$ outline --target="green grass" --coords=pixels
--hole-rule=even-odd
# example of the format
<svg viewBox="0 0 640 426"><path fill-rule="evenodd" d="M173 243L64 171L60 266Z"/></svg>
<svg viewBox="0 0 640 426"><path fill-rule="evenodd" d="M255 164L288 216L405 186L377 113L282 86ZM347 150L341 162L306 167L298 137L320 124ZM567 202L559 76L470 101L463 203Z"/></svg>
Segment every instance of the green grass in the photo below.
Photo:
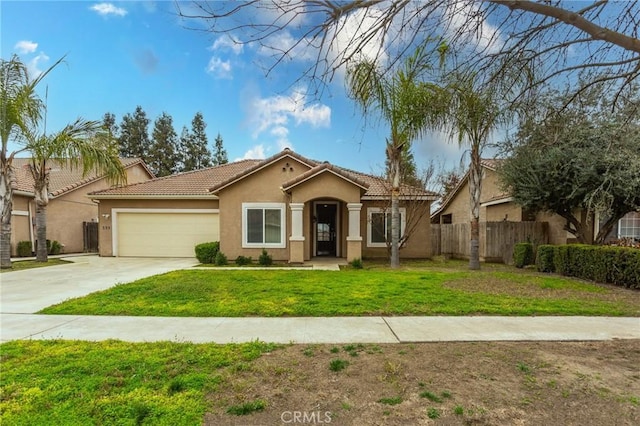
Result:
<svg viewBox="0 0 640 426"><path fill-rule="evenodd" d="M265 352L273 350L274 346L256 342L245 344L220 345L210 344L202 345L183 343L128 343L116 341L96 342L62 341L14 341L0 345L0 361L3 367L0 382L0 424L11 425L151 424L158 425L200 425L209 406L206 396L209 392L224 391L223 370L255 359Z"/></svg>
<svg viewBox="0 0 640 426"><path fill-rule="evenodd" d="M398 396L396 397L386 398L382 398L378 400L379 403L389 405L397 405L403 402L402 397Z"/></svg>
<svg viewBox="0 0 640 426"><path fill-rule="evenodd" d="M45 267L67 264L72 263L71 262L56 258L52 258L45 262L38 262L34 260L22 261L16 261L12 262L12 267L7 269L0 269L0 273L4 273L9 272L29 269Z"/></svg>
<svg viewBox="0 0 640 426"><path fill-rule="evenodd" d="M266 403L262 400L255 400L255 401L244 403L239 405L235 405L231 406L227 409L227 413L239 416L244 415L248 415L254 412L258 411L262 411L266 407Z"/></svg>
<svg viewBox="0 0 640 426"><path fill-rule="evenodd" d="M627 291L628 297L620 297L619 290L564 277L512 270L504 267L475 272L450 268L422 268L393 271L383 269L330 271L266 270L182 270L151 277L72 300L44 309L41 313L60 314L159 316L190 316L197 317L220 316L236 317L249 316L344 316L389 315L539 315L640 316L640 293Z"/></svg>

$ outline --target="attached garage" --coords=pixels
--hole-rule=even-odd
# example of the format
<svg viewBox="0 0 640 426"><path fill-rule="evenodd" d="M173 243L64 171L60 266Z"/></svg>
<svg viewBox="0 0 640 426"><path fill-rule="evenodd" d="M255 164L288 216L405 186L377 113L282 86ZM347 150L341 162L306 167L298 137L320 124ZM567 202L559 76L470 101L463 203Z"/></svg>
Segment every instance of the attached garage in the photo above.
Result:
<svg viewBox="0 0 640 426"><path fill-rule="evenodd" d="M113 209L113 255L124 257L194 257L194 246L200 243L214 241L219 241L219 210L207 209L193 209L187 210L165 209Z"/></svg>

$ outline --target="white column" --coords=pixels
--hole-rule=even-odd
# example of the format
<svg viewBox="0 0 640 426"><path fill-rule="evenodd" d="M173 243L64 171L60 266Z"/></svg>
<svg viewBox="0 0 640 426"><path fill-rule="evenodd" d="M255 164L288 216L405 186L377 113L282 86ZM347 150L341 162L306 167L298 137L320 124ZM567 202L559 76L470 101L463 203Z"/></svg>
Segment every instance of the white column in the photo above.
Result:
<svg viewBox="0 0 640 426"><path fill-rule="evenodd" d="M348 213L349 221L349 234L347 238L348 241L361 241L362 239L360 232L360 215L362 204L360 203L348 203L347 206L349 214Z"/></svg>
<svg viewBox="0 0 640 426"><path fill-rule="evenodd" d="M291 234L290 241L304 241L305 239L303 233L303 217L304 203L290 203L289 205L291 212Z"/></svg>

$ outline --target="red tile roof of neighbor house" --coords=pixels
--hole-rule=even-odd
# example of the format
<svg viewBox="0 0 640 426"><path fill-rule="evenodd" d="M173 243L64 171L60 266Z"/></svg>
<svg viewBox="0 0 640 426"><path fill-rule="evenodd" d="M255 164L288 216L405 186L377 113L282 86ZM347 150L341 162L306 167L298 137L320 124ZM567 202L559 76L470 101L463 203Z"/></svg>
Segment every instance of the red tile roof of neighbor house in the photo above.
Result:
<svg viewBox="0 0 640 426"><path fill-rule="evenodd" d="M309 166L310 170L287 182L282 187L286 189L292 187L314 174L328 170L350 181L366 190L363 198L387 197L390 191L384 179L306 158L288 149L286 149L264 160L244 160L194 171L172 175L118 188L99 191L89 194L96 198L114 198L144 196L213 196L222 189L248 176L287 156L297 160ZM404 186L402 193L406 195L435 198L437 194L422 189Z"/></svg>
<svg viewBox="0 0 640 426"><path fill-rule="evenodd" d="M77 167L71 167L64 161L51 160L48 162L50 169L49 188L50 196L56 197L103 178L103 176L92 171L83 176L83 170L81 164ZM34 180L30 170L31 158L14 158L12 163L14 170L14 178L12 185L14 191L33 193L34 189ZM120 158L121 162L126 169L138 164L144 167L153 178L153 174L141 158Z"/></svg>

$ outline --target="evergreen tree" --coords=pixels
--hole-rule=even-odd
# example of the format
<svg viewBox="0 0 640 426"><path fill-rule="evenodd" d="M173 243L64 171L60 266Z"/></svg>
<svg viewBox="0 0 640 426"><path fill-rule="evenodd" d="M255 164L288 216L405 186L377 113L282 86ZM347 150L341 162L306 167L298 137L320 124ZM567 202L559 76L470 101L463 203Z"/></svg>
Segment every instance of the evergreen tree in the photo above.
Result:
<svg viewBox="0 0 640 426"><path fill-rule="evenodd" d="M132 158L137 157L147 161L150 142L148 132L148 127L150 122L141 106L137 106L135 111L132 115L128 113L124 115L120 127L120 134L118 139L120 148L120 156L127 158Z"/></svg>
<svg viewBox="0 0 640 426"><path fill-rule="evenodd" d="M215 140L215 149L213 157L213 164L218 165L227 164L228 162L227 152L223 145L223 140L219 132Z"/></svg>
<svg viewBox="0 0 640 426"><path fill-rule="evenodd" d="M148 152L148 164L156 176L165 176L173 174L179 170L180 156L178 152L178 140L177 135L173 127L173 120L171 116L164 111L155 121L152 136L153 141Z"/></svg>
<svg viewBox="0 0 640 426"><path fill-rule="evenodd" d="M212 166L211 153L208 147L208 139L206 133L206 124L201 113L197 112L192 121L192 129L190 135L185 126L182 133L181 142L182 153L184 157L183 171L197 170L206 167Z"/></svg>
<svg viewBox="0 0 640 426"><path fill-rule="evenodd" d="M108 132L109 136L113 138L118 138L118 131L119 129L117 123L116 125L116 120L115 115L109 112L106 112L103 117L103 126L106 132Z"/></svg>

